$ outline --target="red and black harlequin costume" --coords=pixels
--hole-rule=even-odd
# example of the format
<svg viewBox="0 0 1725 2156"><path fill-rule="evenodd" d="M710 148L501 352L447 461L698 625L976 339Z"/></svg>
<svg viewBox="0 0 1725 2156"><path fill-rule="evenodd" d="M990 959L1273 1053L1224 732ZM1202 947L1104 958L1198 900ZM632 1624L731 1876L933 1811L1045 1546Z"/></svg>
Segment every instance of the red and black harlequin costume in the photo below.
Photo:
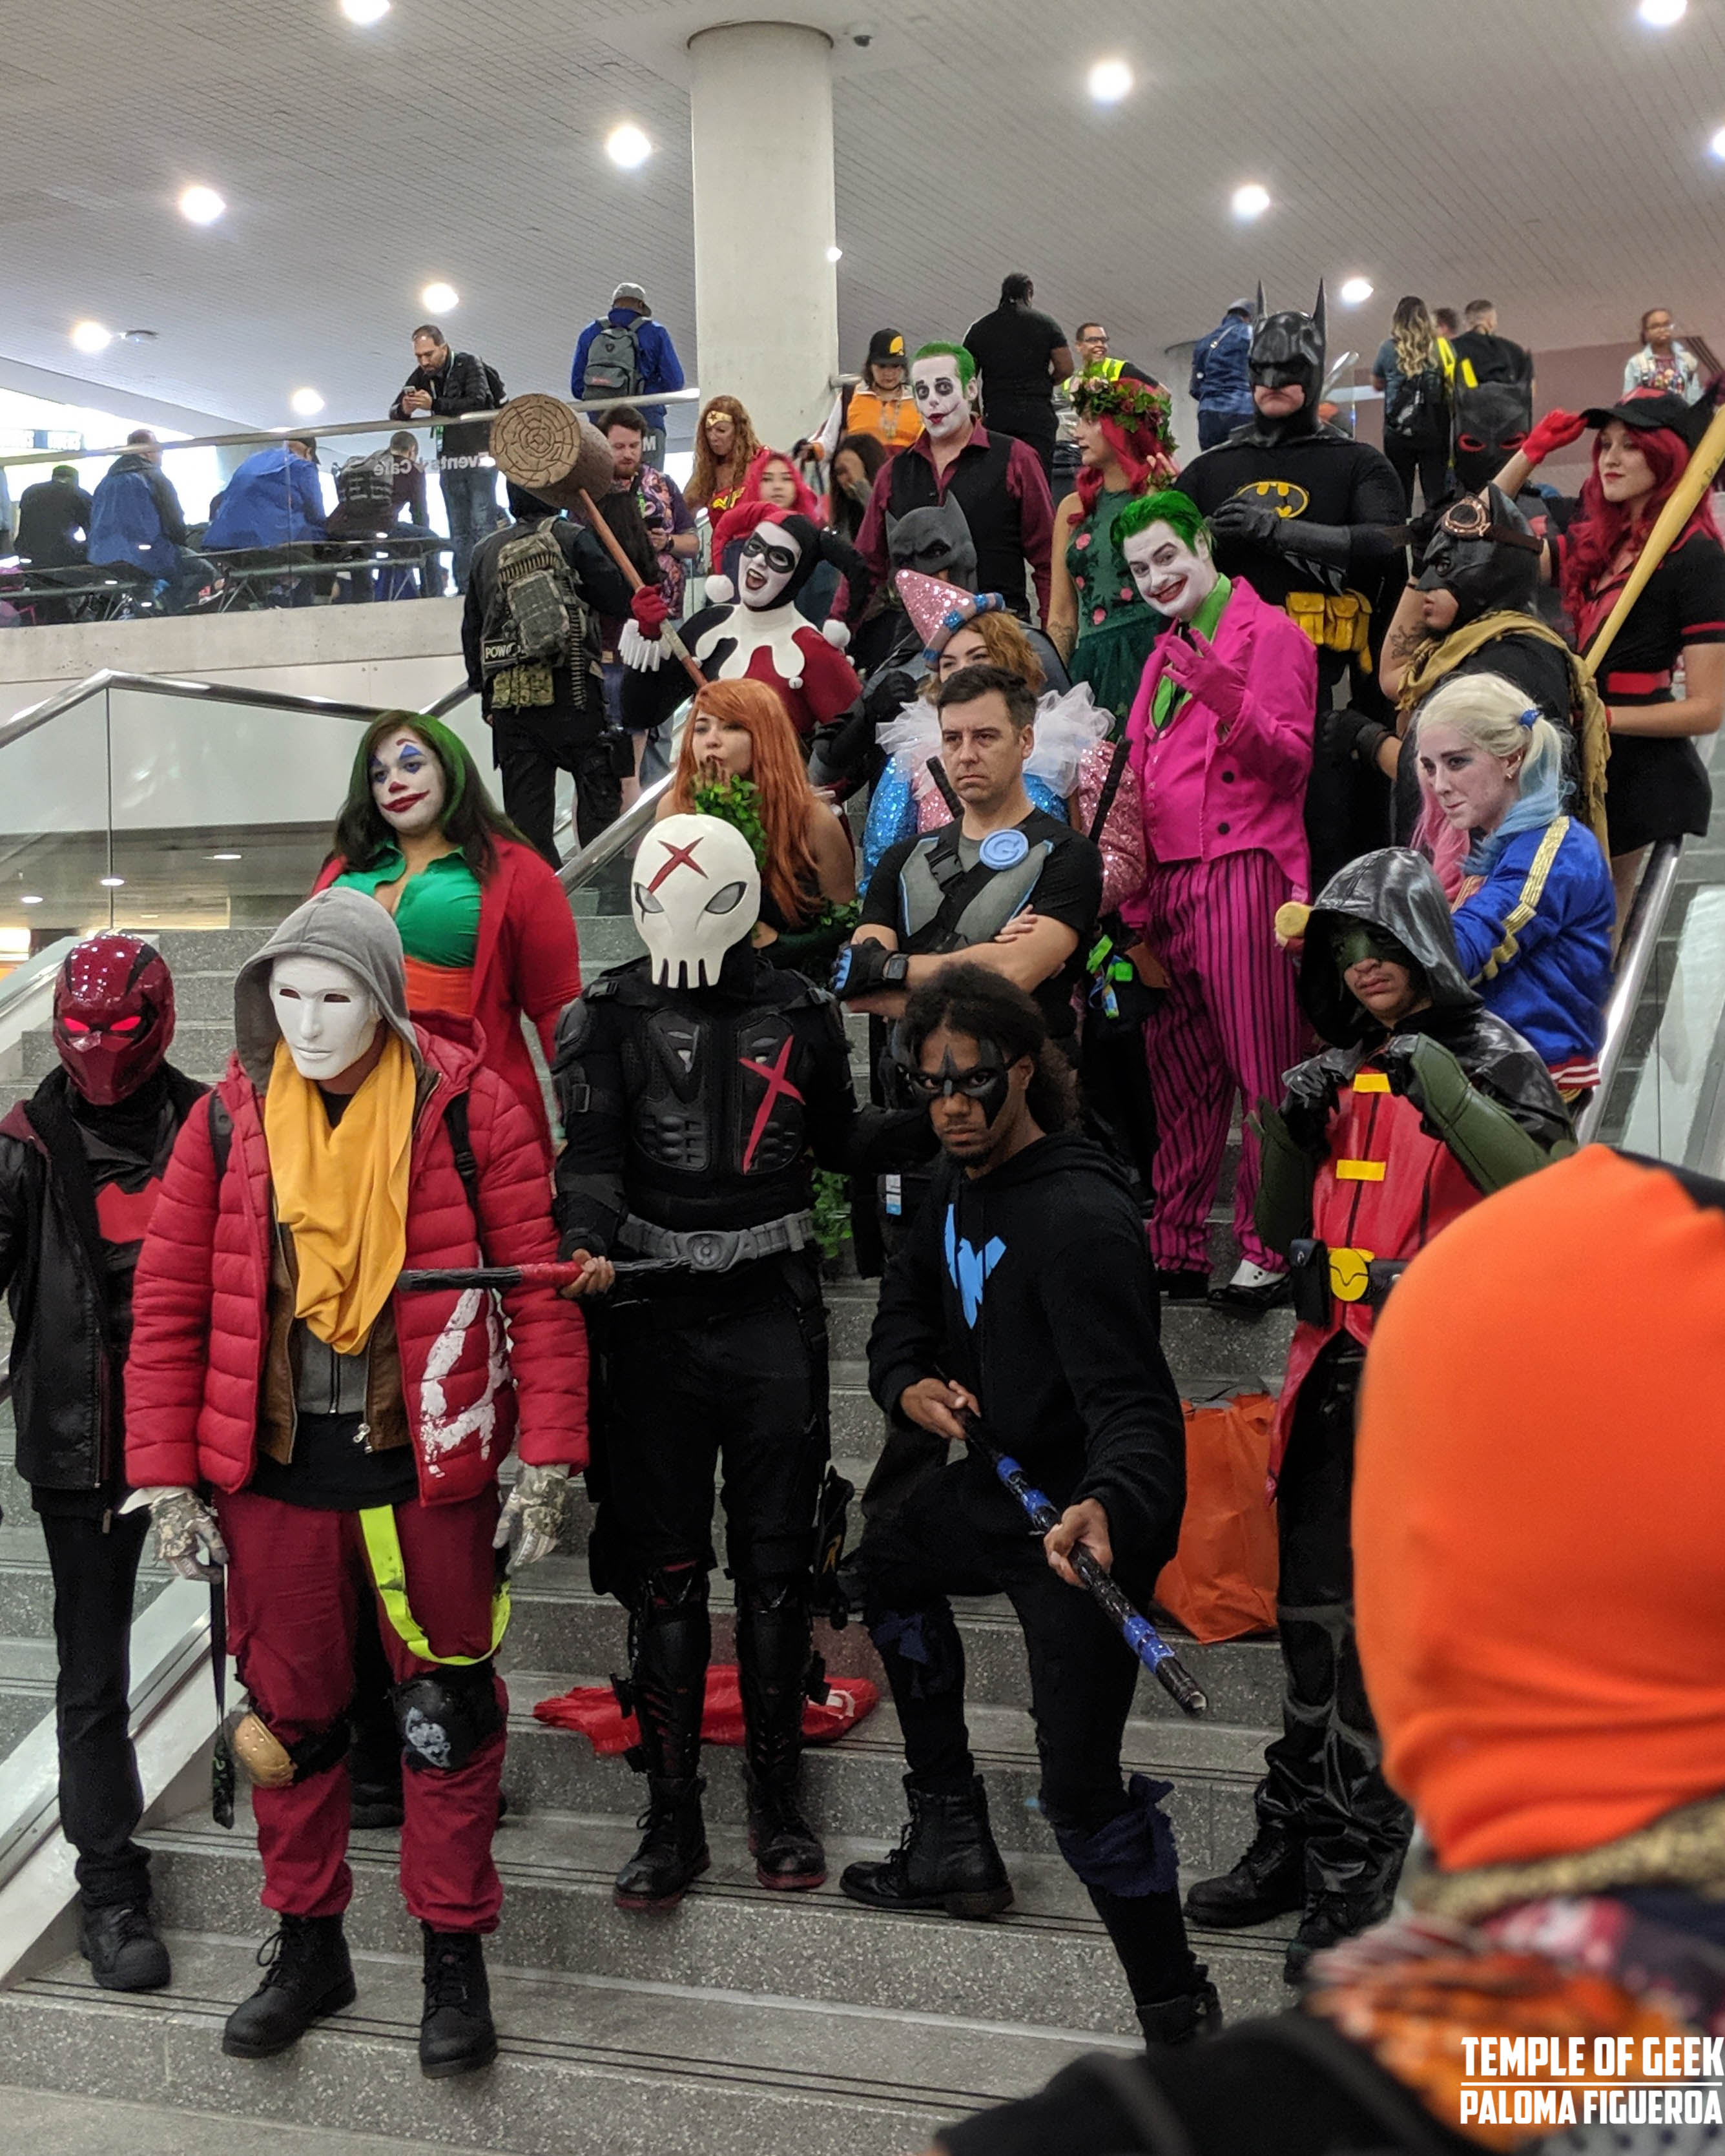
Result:
<svg viewBox="0 0 1725 2156"><path fill-rule="evenodd" d="M1461 969L1448 904L1430 865L1409 850L1370 853L1329 880L1307 922L1299 986L1303 1009L1327 1047L1289 1074L1281 1108L1265 1110L1258 1221L1267 1243L1288 1255L1297 1319L1270 1457L1281 1552L1277 1621L1284 1666L1283 1735L1271 1746L1256 1798L1258 1835L1234 1871L1193 1887L1186 1909L1194 1922L1240 1925L1297 1908L1304 1913L1286 1964L1294 1981L1314 1951L1378 1920L1388 1910L1412 1825L1406 1807L1386 1783L1354 1639L1350 1512L1356 1394L1377 1312L1405 1265L1455 1217L1573 1144L1568 1115L1538 1052L1482 1004ZM1386 1030L1348 988L1345 971L1365 954L1402 966L1426 1001Z"/></svg>
<svg viewBox="0 0 1725 2156"><path fill-rule="evenodd" d="M54 983L54 1032L61 1064L0 1122L0 1275L14 1325L9 1363L18 1466L42 1522L54 1581L61 1826L77 1853L82 1946L100 1984L124 1990L153 1988L169 1980L168 1957L148 1922L149 1856L133 1840L143 1805L129 1724L129 1630L146 1519L121 1516L126 1363L131 1330L133 1275L177 1135L205 1090L165 1062L176 1024L172 974L155 948L132 935L105 932L77 944Z"/></svg>

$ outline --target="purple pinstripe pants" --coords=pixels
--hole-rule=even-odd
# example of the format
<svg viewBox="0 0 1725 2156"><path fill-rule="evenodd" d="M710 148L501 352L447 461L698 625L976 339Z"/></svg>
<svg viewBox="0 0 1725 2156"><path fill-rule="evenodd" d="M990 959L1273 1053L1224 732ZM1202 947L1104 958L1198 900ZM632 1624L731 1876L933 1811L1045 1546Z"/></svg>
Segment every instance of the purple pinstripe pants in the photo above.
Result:
<svg viewBox="0 0 1725 2156"><path fill-rule="evenodd" d="M1281 1101L1283 1074L1305 1055L1309 1029L1297 1004L1294 962L1276 945L1273 924L1276 908L1292 894L1287 878L1268 854L1252 851L1153 869L1145 939L1169 973L1170 991L1147 1023L1146 1040L1158 1121L1155 1215L1147 1229L1152 1260L1161 1270L1210 1270L1207 1219L1219 1180L1235 1096L1243 1096L1245 1111ZM1252 1215L1260 1171L1257 1142L1248 1132L1244 1137L1235 1206L1235 1229L1244 1255L1260 1265L1281 1270L1284 1260L1260 1241Z"/></svg>

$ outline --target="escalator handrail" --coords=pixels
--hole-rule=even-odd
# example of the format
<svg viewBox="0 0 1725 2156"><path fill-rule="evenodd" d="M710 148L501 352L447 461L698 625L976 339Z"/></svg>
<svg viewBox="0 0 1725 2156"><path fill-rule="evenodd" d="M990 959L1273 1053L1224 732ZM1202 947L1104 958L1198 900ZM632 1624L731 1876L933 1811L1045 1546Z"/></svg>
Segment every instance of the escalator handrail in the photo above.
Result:
<svg viewBox="0 0 1725 2156"><path fill-rule="evenodd" d="M116 688L196 701L201 700L348 719L368 723L398 706L376 706L272 690L105 669L53 693L42 702L23 710L0 724L0 749L58 718L97 694ZM426 707L428 716L442 716L473 692L465 681Z"/></svg>
<svg viewBox="0 0 1725 2156"><path fill-rule="evenodd" d="M1577 1137L1584 1145L1598 1137L1638 1008L1647 983L1675 887L1684 844L1682 838L1657 841L1651 849L1635 891L1620 944L1599 1059L1600 1080L1577 1122Z"/></svg>

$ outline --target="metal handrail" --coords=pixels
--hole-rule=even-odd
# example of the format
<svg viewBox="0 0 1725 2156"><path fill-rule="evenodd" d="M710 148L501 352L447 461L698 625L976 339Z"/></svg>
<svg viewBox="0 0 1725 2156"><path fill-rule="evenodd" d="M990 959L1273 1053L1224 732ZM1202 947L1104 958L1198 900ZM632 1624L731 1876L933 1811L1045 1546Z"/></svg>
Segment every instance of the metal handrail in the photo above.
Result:
<svg viewBox="0 0 1725 2156"><path fill-rule="evenodd" d="M212 447L230 447L252 444L261 446L303 436L325 439L402 430L431 429L493 418L501 407L487 407L461 413L377 418L326 424L310 419L290 424L165 441L158 445L166 452ZM44 463L52 465L122 455L136 445L122 444L110 448L44 450L0 454L0 470ZM587 413L608 409L622 401L656 405L698 401L702 393L697 387L679 391L646 393L630 401L614 398L562 400Z"/></svg>
<svg viewBox="0 0 1725 2156"><path fill-rule="evenodd" d="M1658 841L1652 848L1636 889L1620 941L1599 1059L1600 1081L1577 1122L1577 1138L1584 1145L1598 1136L1627 1045L1630 1032L1650 974L1675 886L1683 848L1681 837Z"/></svg>
<svg viewBox="0 0 1725 2156"><path fill-rule="evenodd" d="M642 792L634 803L598 837L565 863L559 871L559 879L566 891L572 891L589 882L647 829L654 819L658 803L670 786L674 774L668 775Z"/></svg>
<svg viewBox="0 0 1725 2156"><path fill-rule="evenodd" d="M0 749L59 716L95 695L115 687L196 701L202 700L369 721L398 706L382 706L234 685L218 684L103 668L0 722ZM464 680L426 708L426 716L442 716L474 692Z"/></svg>

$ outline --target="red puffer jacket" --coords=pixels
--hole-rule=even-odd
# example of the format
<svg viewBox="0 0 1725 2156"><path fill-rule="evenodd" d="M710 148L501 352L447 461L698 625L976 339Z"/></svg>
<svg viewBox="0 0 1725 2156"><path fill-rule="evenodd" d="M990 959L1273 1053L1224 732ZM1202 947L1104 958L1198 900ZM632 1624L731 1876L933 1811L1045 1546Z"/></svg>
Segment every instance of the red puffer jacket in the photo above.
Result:
<svg viewBox="0 0 1725 2156"><path fill-rule="evenodd" d="M216 1091L234 1122L229 1160L218 1187L208 1111L194 1110L177 1142L137 1269L126 1392L126 1472L134 1486L208 1485L231 1493L251 1480L269 1326L267 1307L274 1215L260 1097L234 1059ZM393 1307L409 1420L416 1438L420 1498L429 1503L459 1502L490 1486L518 1425L522 1460L538 1465L587 1461L588 1355L584 1322L575 1306L545 1288L516 1288L503 1296L511 1330L508 1353L490 1292L475 1290L394 1296ZM554 1259L557 1244L537 1132L526 1108L448 1024L437 1034L415 1028L431 1085L420 1086L409 1171L405 1264L408 1268L506 1265ZM449 1096L466 1093L470 1142L476 1162L484 1255L444 1116Z"/></svg>

